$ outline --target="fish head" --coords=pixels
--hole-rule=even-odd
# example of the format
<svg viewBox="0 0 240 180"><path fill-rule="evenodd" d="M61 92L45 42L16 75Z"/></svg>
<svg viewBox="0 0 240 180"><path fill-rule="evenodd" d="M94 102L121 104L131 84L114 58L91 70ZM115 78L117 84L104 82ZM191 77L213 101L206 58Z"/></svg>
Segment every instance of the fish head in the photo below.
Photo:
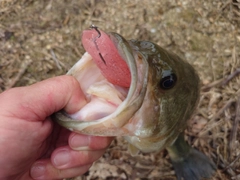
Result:
<svg viewBox="0 0 240 180"><path fill-rule="evenodd" d="M53 117L58 123L72 131L89 135L104 136L124 136L129 143L141 151L148 152L160 150L172 144L178 136L186 127L187 121L191 116L197 103L199 95L199 78L192 66L175 55L165 50L156 44L146 41L127 40L117 33L106 33L102 31L92 29L83 32L82 42L86 52L80 60L69 70L68 74L74 76L79 82L88 102L79 112L72 114L67 114L63 111L55 113Z"/></svg>
<svg viewBox="0 0 240 180"><path fill-rule="evenodd" d="M183 60L175 54L171 53L154 43L147 41L130 40L129 43L132 49L146 59L148 66L148 77L147 88L142 105L131 120L126 126L130 129L131 126L135 131L135 136L131 136L125 137L129 142L139 149L145 152L149 152L163 149L172 144L176 139L180 133L184 131L187 125L187 122L191 117L196 107L199 97L199 79L198 75L192 66L187 62Z"/></svg>

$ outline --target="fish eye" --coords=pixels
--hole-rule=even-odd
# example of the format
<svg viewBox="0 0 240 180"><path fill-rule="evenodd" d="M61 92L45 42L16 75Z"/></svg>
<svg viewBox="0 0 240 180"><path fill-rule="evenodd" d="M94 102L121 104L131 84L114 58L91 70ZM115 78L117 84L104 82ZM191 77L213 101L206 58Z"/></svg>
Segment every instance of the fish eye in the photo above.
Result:
<svg viewBox="0 0 240 180"><path fill-rule="evenodd" d="M164 89L165 90L166 90L170 89L174 87L177 81L177 78L175 74L171 74L169 75L168 75L162 78L159 84L160 88Z"/></svg>

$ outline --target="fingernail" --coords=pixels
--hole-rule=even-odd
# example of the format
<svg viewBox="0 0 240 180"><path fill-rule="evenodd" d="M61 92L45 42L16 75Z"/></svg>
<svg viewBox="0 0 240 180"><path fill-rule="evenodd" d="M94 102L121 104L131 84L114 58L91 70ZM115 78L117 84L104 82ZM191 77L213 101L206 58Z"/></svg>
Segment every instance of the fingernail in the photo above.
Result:
<svg viewBox="0 0 240 180"><path fill-rule="evenodd" d="M44 176L46 170L45 166L41 163L35 163L32 167L30 171L31 177L34 179L45 179Z"/></svg>
<svg viewBox="0 0 240 180"><path fill-rule="evenodd" d="M53 163L54 163L56 167L61 168L65 166L69 163L71 159L70 154L68 150L61 150L61 151L57 153L53 161Z"/></svg>
<svg viewBox="0 0 240 180"><path fill-rule="evenodd" d="M77 150L89 150L89 144L91 139L90 138L92 137L85 135L76 134L71 138L70 143L70 145L72 149Z"/></svg>

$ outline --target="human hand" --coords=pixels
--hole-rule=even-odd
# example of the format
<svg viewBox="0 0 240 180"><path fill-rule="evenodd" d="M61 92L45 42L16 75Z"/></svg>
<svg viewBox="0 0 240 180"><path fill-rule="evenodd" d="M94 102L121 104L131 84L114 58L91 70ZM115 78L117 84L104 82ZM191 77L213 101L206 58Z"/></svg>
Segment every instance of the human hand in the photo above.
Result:
<svg viewBox="0 0 240 180"><path fill-rule="evenodd" d="M79 110L86 102L85 98L78 83L73 77L67 75L49 79L30 86L24 87L13 88L0 94L0 168L0 179L25 179L23 180L37 179L52 180L73 177L83 174L89 169L92 163L101 157L112 140L112 138L102 137L96 137L78 134L69 131L52 122L50 115L57 111L64 108L65 111L70 114Z"/></svg>

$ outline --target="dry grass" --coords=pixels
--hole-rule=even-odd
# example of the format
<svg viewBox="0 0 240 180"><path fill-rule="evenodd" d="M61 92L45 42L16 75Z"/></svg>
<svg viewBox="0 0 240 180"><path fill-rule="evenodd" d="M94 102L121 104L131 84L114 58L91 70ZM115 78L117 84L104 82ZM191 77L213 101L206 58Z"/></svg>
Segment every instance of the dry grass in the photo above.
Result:
<svg viewBox="0 0 240 180"><path fill-rule="evenodd" d="M200 103L195 116L190 122L186 138L192 145L211 157L218 167L218 171L213 179L217 180L230 179L240 179L240 66L240 0L217 0L207 1L203 0L195 1L187 0L163 1L153 0L126 0L122 1L118 0L40 0L0 0L0 92L12 87L28 85L44 79L65 73L81 56L84 51L81 45L81 31L94 24L107 31L114 31L121 34L128 39L140 39L149 40L157 43L163 47L176 53L191 63L198 71L202 81L202 89ZM74 179L155 179L170 180L175 179L173 170L165 151L151 154L141 154L135 157L131 157L126 150L127 146L121 139L116 139L105 154L90 170L87 175Z"/></svg>

